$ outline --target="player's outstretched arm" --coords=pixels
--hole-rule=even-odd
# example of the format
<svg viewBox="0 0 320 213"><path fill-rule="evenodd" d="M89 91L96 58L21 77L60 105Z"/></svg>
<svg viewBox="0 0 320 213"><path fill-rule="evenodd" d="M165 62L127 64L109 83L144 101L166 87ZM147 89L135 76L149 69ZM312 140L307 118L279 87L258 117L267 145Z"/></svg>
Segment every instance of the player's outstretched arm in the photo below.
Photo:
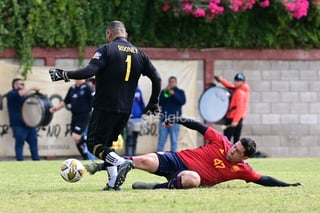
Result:
<svg viewBox="0 0 320 213"><path fill-rule="evenodd" d="M86 79L91 77L96 74L96 73L100 68L98 65L94 64L90 64L85 67L78 70L72 71L65 71L61 69L53 68L49 69L49 73L52 81L58 81L63 80L68 83L69 79Z"/></svg>
<svg viewBox="0 0 320 213"><path fill-rule="evenodd" d="M298 183L300 182L289 184L290 183L286 183L282 181L281 181L269 176L261 176L261 178L257 181L254 182L254 183L265 186L272 187L280 187L297 186L301 186L304 184Z"/></svg>
<svg viewBox="0 0 320 213"><path fill-rule="evenodd" d="M201 134L204 135L208 127L204 124L198 121L196 121L192 119L180 117L171 117L173 118L169 118L164 121L164 125L168 125L167 126L175 124L180 124L190 129L196 130L197 131Z"/></svg>

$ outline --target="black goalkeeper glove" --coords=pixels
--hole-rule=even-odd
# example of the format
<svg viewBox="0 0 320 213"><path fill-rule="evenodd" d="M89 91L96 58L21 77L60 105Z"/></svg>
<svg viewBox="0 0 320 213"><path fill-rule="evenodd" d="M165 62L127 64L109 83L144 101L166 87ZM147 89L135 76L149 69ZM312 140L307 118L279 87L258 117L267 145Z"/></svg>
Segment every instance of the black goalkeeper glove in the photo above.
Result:
<svg viewBox="0 0 320 213"><path fill-rule="evenodd" d="M157 104L149 104L144 108L143 113L144 114L149 115L151 114L156 115L160 112L159 105Z"/></svg>
<svg viewBox="0 0 320 213"><path fill-rule="evenodd" d="M63 71L65 70L55 68L51 68L50 70L49 68L49 73L52 81L56 81L63 80L66 82L70 81L68 75L67 77L67 72Z"/></svg>

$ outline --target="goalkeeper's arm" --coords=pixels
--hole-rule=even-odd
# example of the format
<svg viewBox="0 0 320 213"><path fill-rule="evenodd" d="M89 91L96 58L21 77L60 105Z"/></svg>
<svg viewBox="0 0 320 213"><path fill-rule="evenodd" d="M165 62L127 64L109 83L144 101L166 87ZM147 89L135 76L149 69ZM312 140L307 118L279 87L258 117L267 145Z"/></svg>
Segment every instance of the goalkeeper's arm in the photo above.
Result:
<svg viewBox="0 0 320 213"><path fill-rule="evenodd" d="M85 67L74 71L68 71L66 72L68 77L71 79L86 79L91 77L95 75L96 73L100 68L98 65L94 64L90 64Z"/></svg>
<svg viewBox="0 0 320 213"><path fill-rule="evenodd" d="M281 181L269 176L261 176L261 178L257 181L254 182L254 183L265 186L274 187L281 187L296 186L300 186L303 184L299 183L294 183L292 184L286 183L282 181Z"/></svg>
<svg viewBox="0 0 320 213"><path fill-rule="evenodd" d="M197 131L201 134L204 135L205 133L208 128L209 127L200 122L196 121L195 120L181 117L171 117L173 118L169 118L164 121L165 125L176 124L180 124L190 129L196 130Z"/></svg>

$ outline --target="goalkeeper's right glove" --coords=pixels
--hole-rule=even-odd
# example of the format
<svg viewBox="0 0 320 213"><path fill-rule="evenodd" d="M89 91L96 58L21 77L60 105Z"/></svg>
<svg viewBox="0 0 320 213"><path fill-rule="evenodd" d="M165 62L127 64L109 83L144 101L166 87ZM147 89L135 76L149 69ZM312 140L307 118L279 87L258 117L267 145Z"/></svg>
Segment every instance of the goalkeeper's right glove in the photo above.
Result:
<svg viewBox="0 0 320 213"><path fill-rule="evenodd" d="M143 114L150 115L150 114L155 115L159 114L160 111L159 106L158 104L149 104L144 108L143 113Z"/></svg>
<svg viewBox="0 0 320 213"><path fill-rule="evenodd" d="M67 77L67 72L61 69L54 68L50 68L52 69L49 69L49 73L52 81L56 81L63 80L66 82L70 81L68 75Z"/></svg>

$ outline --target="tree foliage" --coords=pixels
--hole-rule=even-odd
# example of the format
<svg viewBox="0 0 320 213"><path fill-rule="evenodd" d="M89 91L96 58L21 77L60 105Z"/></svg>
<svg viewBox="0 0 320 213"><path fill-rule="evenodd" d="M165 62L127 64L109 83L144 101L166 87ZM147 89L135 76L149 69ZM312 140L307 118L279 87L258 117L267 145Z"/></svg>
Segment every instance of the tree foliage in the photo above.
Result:
<svg viewBox="0 0 320 213"><path fill-rule="evenodd" d="M79 0L75 1L63 0L0 0L0 52L5 48L15 48L22 65L22 74L26 77L33 62L32 47L49 47L53 48L72 47L78 48L80 60L86 46L98 46L105 43L105 28L111 20L122 20L126 25L130 40L138 46L143 47L196 48L214 48L218 47L231 48L249 48L254 49L277 48L285 49L298 48L307 49L320 47L320 11L317 5L310 4L308 15L298 20L293 18L279 1L272 1L269 7L265 8L255 6L250 10L235 13L230 11L216 17L212 20L174 13L163 12L162 8L165 0L154 1L142 0Z"/></svg>

